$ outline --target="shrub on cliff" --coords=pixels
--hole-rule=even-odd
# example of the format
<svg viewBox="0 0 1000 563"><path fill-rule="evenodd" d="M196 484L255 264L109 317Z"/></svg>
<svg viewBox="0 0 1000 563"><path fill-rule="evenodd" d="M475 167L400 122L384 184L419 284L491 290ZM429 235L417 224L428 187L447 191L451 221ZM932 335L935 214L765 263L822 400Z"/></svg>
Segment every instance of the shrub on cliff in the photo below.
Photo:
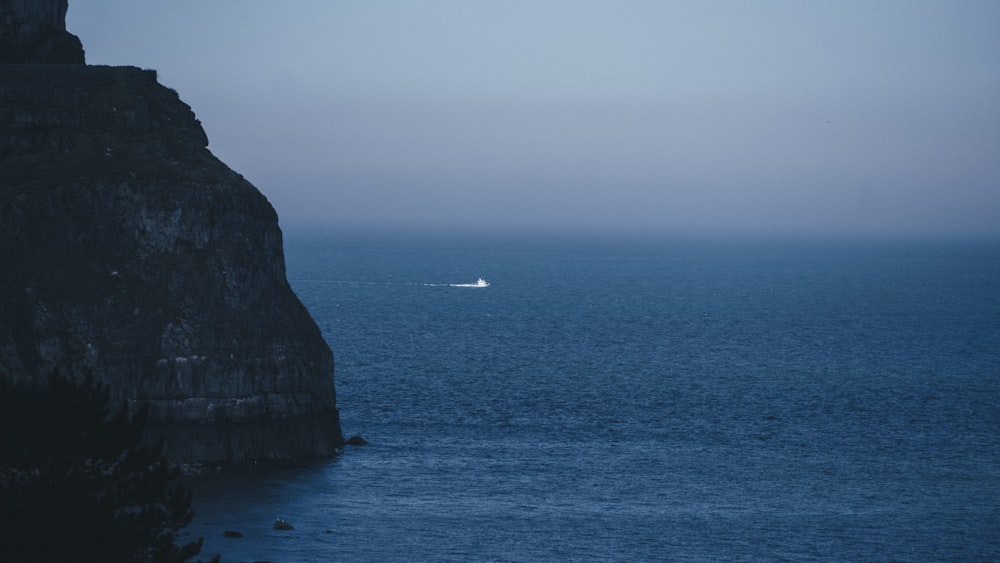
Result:
<svg viewBox="0 0 1000 563"><path fill-rule="evenodd" d="M124 407L113 413L107 387L95 384L90 376L80 385L53 374L45 387L0 382L0 562L36 561L183 562L201 552L202 539L178 546L176 533L192 520L191 495L178 481L179 471L169 465L160 448L143 443L141 436L146 414L129 417Z"/></svg>

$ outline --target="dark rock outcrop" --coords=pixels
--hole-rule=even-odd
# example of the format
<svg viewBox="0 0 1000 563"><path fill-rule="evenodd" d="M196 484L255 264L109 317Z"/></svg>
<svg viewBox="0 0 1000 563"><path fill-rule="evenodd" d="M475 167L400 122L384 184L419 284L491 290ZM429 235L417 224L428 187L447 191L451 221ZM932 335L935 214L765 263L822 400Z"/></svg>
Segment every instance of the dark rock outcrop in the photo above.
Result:
<svg viewBox="0 0 1000 563"><path fill-rule="evenodd" d="M201 124L174 91L157 84L155 72L136 68L71 65L0 64L0 375L42 380L54 369L73 378L89 372L111 385L113 397L136 406L149 402L152 428L165 439L168 453L177 461L245 461L331 454L343 444L333 382L333 357L318 328L286 282L281 231L273 208L256 188L211 155Z"/></svg>
<svg viewBox="0 0 1000 563"><path fill-rule="evenodd" d="M68 6L68 0L0 0L0 63L83 64L85 59L84 51L80 39L67 31L65 25L65 17Z"/></svg>

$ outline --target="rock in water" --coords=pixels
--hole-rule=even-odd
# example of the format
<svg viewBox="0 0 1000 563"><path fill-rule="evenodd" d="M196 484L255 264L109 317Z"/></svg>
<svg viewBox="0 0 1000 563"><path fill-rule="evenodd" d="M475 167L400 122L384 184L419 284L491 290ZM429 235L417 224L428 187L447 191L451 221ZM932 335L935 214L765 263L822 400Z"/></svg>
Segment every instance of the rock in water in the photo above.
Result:
<svg viewBox="0 0 1000 563"><path fill-rule="evenodd" d="M333 379L333 356L311 317L292 291L285 277L282 236L274 208L255 187L212 155L200 123L175 92L157 83L155 72L131 67L102 67L79 65L0 64L0 375L43 381L53 369L73 378L90 371L111 386L113 397L135 406L150 403L150 425L165 441L168 455L176 462L269 460L330 454L343 445Z"/></svg>

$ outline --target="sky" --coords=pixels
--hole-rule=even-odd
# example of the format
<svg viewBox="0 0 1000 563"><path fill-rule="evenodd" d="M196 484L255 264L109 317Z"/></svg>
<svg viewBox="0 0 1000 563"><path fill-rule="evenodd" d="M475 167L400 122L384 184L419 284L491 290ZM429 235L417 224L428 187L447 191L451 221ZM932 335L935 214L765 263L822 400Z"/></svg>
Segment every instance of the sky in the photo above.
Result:
<svg viewBox="0 0 1000 563"><path fill-rule="evenodd" d="M1000 2L993 0L491 0L170 0L70 0L66 26L83 41L88 63L156 68L161 83L178 91L204 125L214 154L254 183L275 207L284 228L452 233L549 233L771 236L1000 236Z"/></svg>

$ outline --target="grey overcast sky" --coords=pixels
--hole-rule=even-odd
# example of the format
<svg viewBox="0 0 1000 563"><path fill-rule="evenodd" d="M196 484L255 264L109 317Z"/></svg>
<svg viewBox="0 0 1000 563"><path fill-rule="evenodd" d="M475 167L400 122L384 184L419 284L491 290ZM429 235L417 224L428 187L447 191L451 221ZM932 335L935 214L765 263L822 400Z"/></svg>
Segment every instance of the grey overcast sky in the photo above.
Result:
<svg viewBox="0 0 1000 563"><path fill-rule="evenodd" d="M89 64L132 65L159 70L160 83L177 90L203 122L214 154L252 181L273 203L285 228L373 229L454 232L569 232L573 233L957 236L1000 235L1000 2L993 0L521 0L294 0L70 0L68 28L82 38Z"/></svg>

